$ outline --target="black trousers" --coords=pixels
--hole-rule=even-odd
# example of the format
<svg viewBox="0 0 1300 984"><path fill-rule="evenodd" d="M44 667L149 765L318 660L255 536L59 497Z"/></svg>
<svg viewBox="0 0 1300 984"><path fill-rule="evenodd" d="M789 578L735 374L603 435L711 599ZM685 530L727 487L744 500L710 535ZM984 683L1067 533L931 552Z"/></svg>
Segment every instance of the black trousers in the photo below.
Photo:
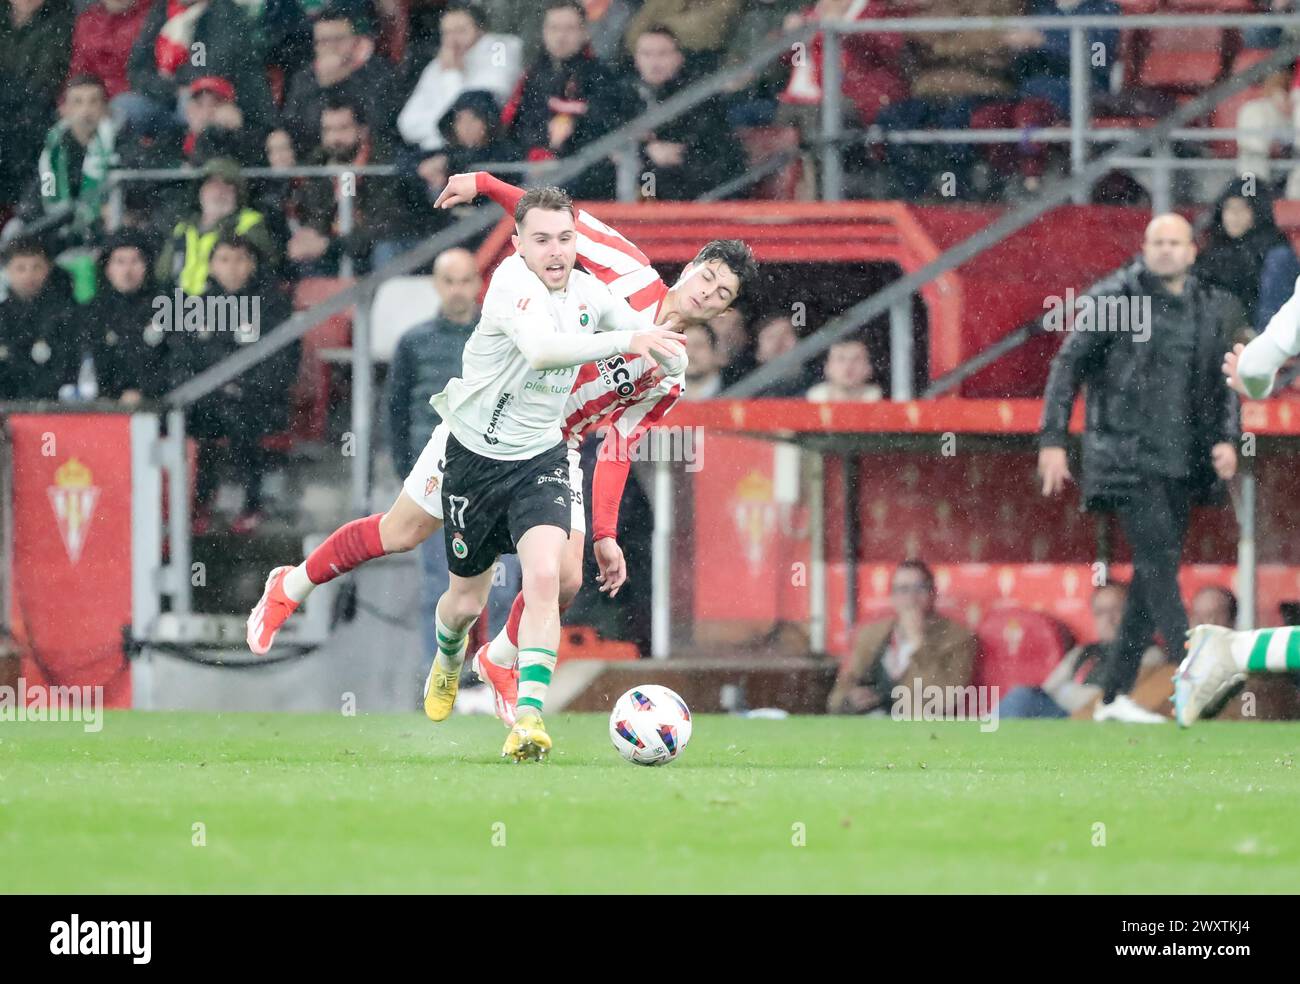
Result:
<svg viewBox="0 0 1300 984"><path fill-rule="evenodd" d="M1131 549L1134 571L1117 637L1103 673L1104 701L1109 702L1117 694L1130 692L1136 681L1142 655L1151 642L1154 629L1160 630L1169 661L1178 661L1189 623L1179 589L1178 576L1190 515L1192 492L1186 480L1146 475L1142 490L1117 503L1116 512Z"/></svg>

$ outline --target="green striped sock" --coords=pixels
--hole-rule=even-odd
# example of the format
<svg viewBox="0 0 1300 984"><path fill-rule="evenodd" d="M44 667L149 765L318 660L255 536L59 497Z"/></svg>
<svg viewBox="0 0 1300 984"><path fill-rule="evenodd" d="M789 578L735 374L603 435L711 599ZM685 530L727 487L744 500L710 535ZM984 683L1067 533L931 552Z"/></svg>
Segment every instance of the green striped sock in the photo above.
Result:
<svg viewBox="0 0 1300 984"><path fill-rule="evenodd" d="M557 660L557 654L550 650L537 647L521 648L518 655L519 674L517 708L530 707L541 712Z"/></svg>
<svg viewBox="0 0 1300 984"><path fill-rule="evenodd" d="M1239 667L1250 672L1291 672L1300 671L1300 627L1287 627L1265 629L1248 632L1237 633L1232 645L1234 660Z"/></svg>
<svg viewBox="0 0 1300 984"><path fill-rule="evenodd" d="M464 663L468 634L474 623L472 622L463 629L458 632L448 627L435 612L435 622L438 650L435 656L435 662L440 668L449 673L459 673Z"/></svg>

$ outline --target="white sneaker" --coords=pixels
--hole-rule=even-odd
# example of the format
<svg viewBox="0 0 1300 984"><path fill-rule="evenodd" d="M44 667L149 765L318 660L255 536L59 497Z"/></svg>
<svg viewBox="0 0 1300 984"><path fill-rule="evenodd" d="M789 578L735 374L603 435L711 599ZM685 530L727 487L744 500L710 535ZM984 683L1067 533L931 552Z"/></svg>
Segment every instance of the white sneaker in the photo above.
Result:
<svg viewBox="0 0 1300 984"><path fill-rule="evenodd" d="M1176 672L1174 696L1175 719L1181 727L1188 727L1203 717L1212 717L1245 682L1246 674L1237 665L1231 654L1232 631L1220 626L1200 625L1189 631L1186 646L1188 653Z"/></svg>
<svg viewBox="0 0 1300 984"><path fill-rule="evenodd" d="M1126 695L1117 695L1110 704L1099 702L1094 709L1093 720L1098 721L1118 721L1126 723L1151 724L1160 724L1169 721L1166 717L1143 708Z"/></svg>

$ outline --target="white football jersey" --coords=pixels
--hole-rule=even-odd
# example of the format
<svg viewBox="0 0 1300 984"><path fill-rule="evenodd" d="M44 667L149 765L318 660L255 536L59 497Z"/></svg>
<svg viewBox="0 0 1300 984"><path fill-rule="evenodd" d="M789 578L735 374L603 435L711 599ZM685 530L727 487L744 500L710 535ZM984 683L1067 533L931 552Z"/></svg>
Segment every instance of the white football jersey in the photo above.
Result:
<svg viewBox="0 0 1300 984"><path fill-rule="evenodd" d="M522 332L581 333L614 329L631 330L641 326L630 307L593 276L575 268L564 291L551 292L516 253L501 262L491 277L478 324L464 347L462 374L429 400L457 440L470 451L498 460L529 459L561 442L565 408L581 367L533 370L515 341Z"/></svg>

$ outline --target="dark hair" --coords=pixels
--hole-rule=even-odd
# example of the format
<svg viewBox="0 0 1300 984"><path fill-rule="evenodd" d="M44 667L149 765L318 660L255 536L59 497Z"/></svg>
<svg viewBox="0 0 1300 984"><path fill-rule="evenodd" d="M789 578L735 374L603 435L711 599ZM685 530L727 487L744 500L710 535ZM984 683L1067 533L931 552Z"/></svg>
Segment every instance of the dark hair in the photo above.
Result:
<svg viewBox="0 0 1300 984"><path fill-rule="evenodd" d="M641 37L647 35L660 35L665 36L672 40L675 46L682 51L682 44L678 35L674 30L665 24L661 23L657 23L648 27L637 36L637 41Z"/></svg>
<svg viewBox="0 0 1300 984"><path fill-rule="evenodd" d="M1224 600L1228 608L1228 613L1229 621L1235 626L1238 610L1238 601L1234 592L1224 586L1218 585L1207 585L1200 590L1203 591L1214 591L1220 593Z"/></svg>
<svg viewBox="0 0 1300 984"><path fill-rule="evenodd" d="M467 0L450 0L442 11L440 18L452 13L464 13L471 17L480 31L488 32L488 21L486 12L480 6Z"/></svg>
<svg viewBox="0 0 1300 984"><path fill-rule="evenodd" d="M900 571L909 570L917 572L924 580L927 590L931 593L935 593L935 581L933 573L927 564L919 559L910 558L904 560L897 565L894 572L895 577Z"/></svg>
<svg viewBox="0 0 1300 984"><path fill-rule="evenodd" d="M261 249L249 238L234 232L227 232L219 236L213 246L211 255L215 256L217 249L224 247L243 250L251 257L258 271L262 271L264 258Z"/></svg>
<svg viewBox="0 0 1300 984"><path fill-rule="evenodd" d="M868 344L865 338L858 334L850 334L835 340L826 348L828 358L830 349L847 344L861 345L868 350L868 357L870 353Z"/></svg>
<svg viewBox="0 0 1300 984"><path fill-rule="evenodd" d="M717 335L715 329L709 324L702 322L692 322L687 324L685 330L691 330L696 329L704 331L708 337L710 349L716 352L717 346Z"/></svg>
<svg viewBox="0 0 1300 984"><path fill-rule="evenodd" d="M552 211L567 211L576 219L576 211L571 197L562 189L552 186L528 189L517 203L514 214L515 222L521 226L528 211L537 208Z"/></svg>
<svg viewBox="0 0 1300 984"><path fill-rule="evenodd" d="M36 236L20 236L11 240L3 249L0 258L6 264L16 257L23 256L40 256L50 263L51 254L49 249L42 239Z"/></svg>
<svg viewBox="0 0 1300 984"><path fill-rule="evenodd" d="M375 31L370 17L361 9L344 2L336 2L330 1L317 10L315 16L311 18L313 24L325 21L343 21L348 24L354 35L361 36L371 36Z"/></svg>
<svg viewBox="0 0 1300 984"><path fill-rule="evenodd" d="M708 242L697 254L691 263L698 264L716 260L725 264L736 276L738 281L737 296L744 294L757 278L758 268L751 249L741 240L714 240Z"/></svg>
<svg viewBox="0 0 1300 984"><path fill-rule="evenodd" d="M98 76L87 72L83 72L69 78L63 90L64 94L73 88L87 86L93 86L99 89L103 95L107 96L107 90L104 81Z"/></svg>
<svg viewBox="0 0 1300 984"><path fill-rule="evenodd" d="M326 95L322 101L321 110L322 114L326 111L338 111L347 110L351 111L355 123L359 126L364 126L368 123L364 108L360 101L342 92L333 92Z"/></svg>
<svg viewBox="0 0 1300 984"><path fill-rule="evenodd" d="M543 9L543 18L553 10L571 9L577 13L581 23L586 24L588 21L588 16L584 5L578 0L548 0Z"/></svg>

